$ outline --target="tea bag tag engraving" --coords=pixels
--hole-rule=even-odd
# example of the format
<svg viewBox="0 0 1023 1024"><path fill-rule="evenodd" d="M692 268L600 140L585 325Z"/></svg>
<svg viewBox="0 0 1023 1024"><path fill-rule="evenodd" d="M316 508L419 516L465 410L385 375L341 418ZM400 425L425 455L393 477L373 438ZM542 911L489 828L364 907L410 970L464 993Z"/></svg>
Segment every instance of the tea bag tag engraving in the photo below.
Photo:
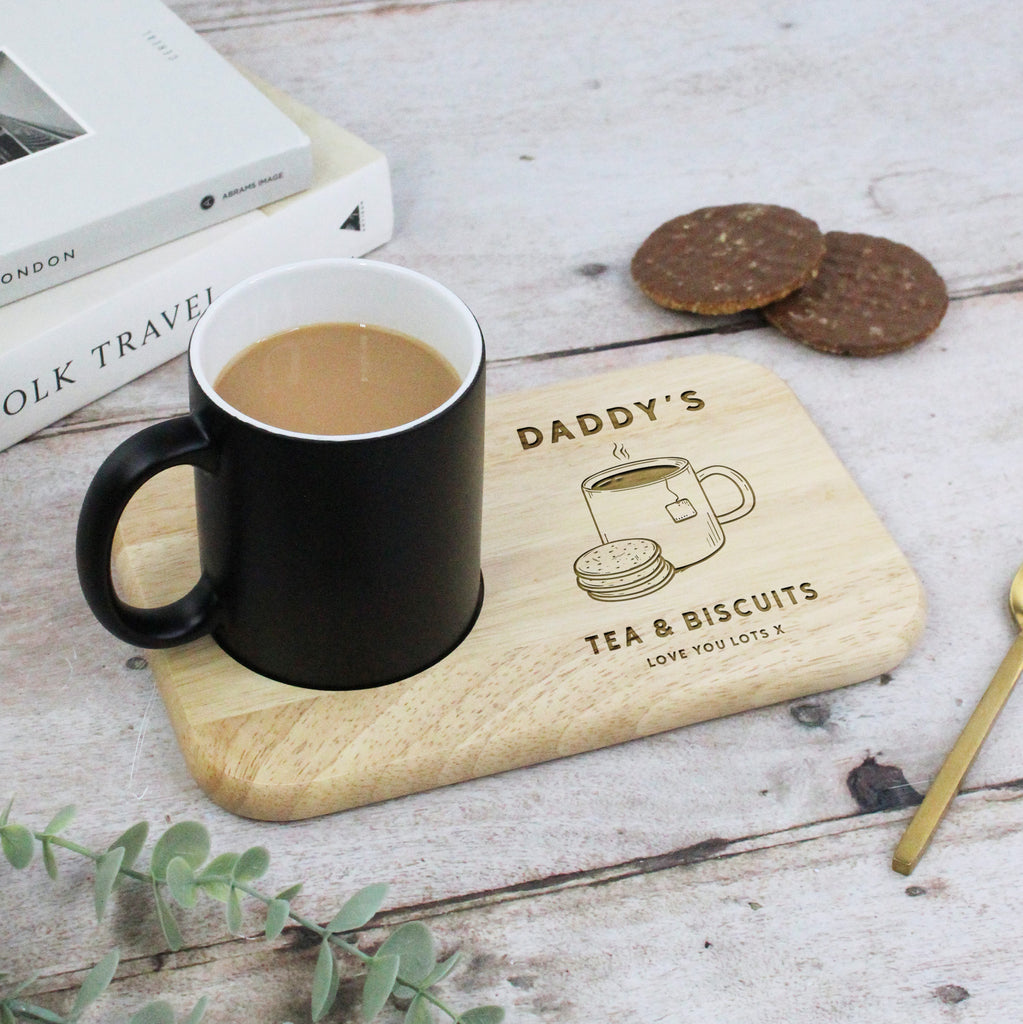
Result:
<svg viewBox="0 0 1023 1024"><path fill-rule="evenodd" d="M697 511L687 498L681 498L665 506L669 514L676 523L684 521L697 516Z"/></svg>

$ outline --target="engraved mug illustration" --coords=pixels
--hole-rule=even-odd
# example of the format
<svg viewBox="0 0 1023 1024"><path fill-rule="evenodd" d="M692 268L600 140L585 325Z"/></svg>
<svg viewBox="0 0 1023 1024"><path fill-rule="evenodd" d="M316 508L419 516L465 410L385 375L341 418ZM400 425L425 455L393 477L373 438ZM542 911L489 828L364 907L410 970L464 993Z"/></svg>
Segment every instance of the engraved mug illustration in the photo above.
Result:
<svg viewBox="0 0 1023 1024"><path fill-rule="evenodd" d="M679 570L708 558L723 545L725 538L721 525L746 516L754 507L755 495L744 475L728 467L715 465L697 471L687 459L680 457L660 457L633 461L592 474L583 481L582 488L589 510L603 543L633 537L647 537L659 544L667 560ZM712 508L701 482L714 475L728 478L739 491L739 504L723 513Z"/></svg>

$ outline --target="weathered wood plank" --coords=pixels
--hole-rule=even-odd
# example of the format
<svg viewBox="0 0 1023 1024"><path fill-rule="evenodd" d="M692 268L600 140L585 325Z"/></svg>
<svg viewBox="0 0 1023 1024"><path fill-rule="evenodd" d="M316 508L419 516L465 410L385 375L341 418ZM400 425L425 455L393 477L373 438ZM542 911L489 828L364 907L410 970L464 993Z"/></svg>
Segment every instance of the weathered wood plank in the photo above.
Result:
<svg viewBox="0 0 1023 1024"><path fill-rule="evenodd" d="M461 1009L487 1001L508 1007L511 1021L577 1024L638 1018L663 1022L741 1020L750 1024L819 1024L821 1020L940 1024L953 1012L962 1021L1013 1020L1023 995L1023 981L1011 965L1023 939L1023 898L1000 874L976 871L978 863L1014 863L1023 853L1023 806L1017 795L994 800L978 795L962 799L956 816L944 826L946 846L911 882L889 871L883 859L903 823L896 814L871 818L871 826L841 833L795 831L766 846L744 843L594 875L569 878L543 891L508 893L480 905L447 906L422 917L437 935L442 955L461 948L466 960L442 990L451 1006ZM120 979L103 1003L108 1020L151 998L166 998L183 1010L203 994L210 996L209 1024L245 1019L306 1021L310 982L316 951L291 929L277 943L234 939L193 948L162 960L124 958ZM357 1019L359 974L346 961L336 1021ZM62 988L77 981L76 975L55 975L42 980L43 998L60 1006ZM387 932L377 929L362 936L363 947L371 951ZM382 1024L401 1020L393 1010L380 1017Z"/></svg>
<svg viewBox="0 0 1023 1024"><path fill-rule="evenodd" d="M494 357L646 337L693 327L694 319L658 309L632 287L627 266L636 246L663 220L694 207L753 199L793 205L826 228L879 233L914 246L930 258L957 294L999 285L1019 286L1023 198L1018 187L1018 146L1012 125L1023 89L1023 69L1016 57L1023 34L1023 14L1002 4L906 6L872 0L855 8L832 2L780 10L747 0L730 5L727 18L712 0L687 4L684 18L669 0L626 5L600 0L584 5L494 1L390 8L293 22L285 33L272 24L209 32L211 43L382 148L393 164L397 234L385 255L433 274L462 294L486 325Z"/></svg>

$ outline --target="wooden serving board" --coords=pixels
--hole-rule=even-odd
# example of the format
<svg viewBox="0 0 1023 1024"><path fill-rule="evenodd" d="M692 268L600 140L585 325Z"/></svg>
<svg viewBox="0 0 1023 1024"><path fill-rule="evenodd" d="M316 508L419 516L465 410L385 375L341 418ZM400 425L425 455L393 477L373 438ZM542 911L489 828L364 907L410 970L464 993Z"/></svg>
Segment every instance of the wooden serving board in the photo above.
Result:
<svg viewBox="0 0 1023 1024"><path fill-rule="evenodd" d="M490 400L488 409L484 522L485 607L470 637L444 661L407 680L371 690L324 692L278 684L237 665L209 639L149 656L188 768L214 802L240 815L273 821L305 818L572 754L870 678L893 668L909 650L923 626L924 602L918 579L870 506L788 387L763 367L732 357L694 356ZM198 576L190 470L164 472L140 491L123 517L114 559L120 587L136 604L159 605L183 594Z"/></svg>

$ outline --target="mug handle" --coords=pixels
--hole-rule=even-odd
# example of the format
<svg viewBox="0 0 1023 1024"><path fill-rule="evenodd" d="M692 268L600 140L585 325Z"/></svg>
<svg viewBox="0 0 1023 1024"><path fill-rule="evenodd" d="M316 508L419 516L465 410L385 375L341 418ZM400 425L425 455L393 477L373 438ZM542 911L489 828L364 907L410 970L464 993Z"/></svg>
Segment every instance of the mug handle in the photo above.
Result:
<svg viewBox="0 0 1023 1024"><path fill-rule="evenodd" d="M212 441L203 426L191 414L151 425L121 443L100 466L87 491L79 517L76 541L77 568L82 591L91 610L102 625L121 640L145 648L165 648L185 643L210 632L216 599L210 580L204 574L185 596L169 604L154 608L141 608L127 604L118 595L112 578L111 563L114 535L124 509L137 490L157 473L177 465L190 464L213 471L216 461Z"/></svg>
<svg viewBox="0 0 1023 1024"><path fill-rule="evenodd" d="M702 483L705 478L714 475L724 476L733 482L740 492L741 500L739 505L725 513L714 513L719 523L726 523L741 518L753 510L755 503L755 496L751 486L743 475L734 470L724 466L709 466L696 473L698 482Z"/></svg>

